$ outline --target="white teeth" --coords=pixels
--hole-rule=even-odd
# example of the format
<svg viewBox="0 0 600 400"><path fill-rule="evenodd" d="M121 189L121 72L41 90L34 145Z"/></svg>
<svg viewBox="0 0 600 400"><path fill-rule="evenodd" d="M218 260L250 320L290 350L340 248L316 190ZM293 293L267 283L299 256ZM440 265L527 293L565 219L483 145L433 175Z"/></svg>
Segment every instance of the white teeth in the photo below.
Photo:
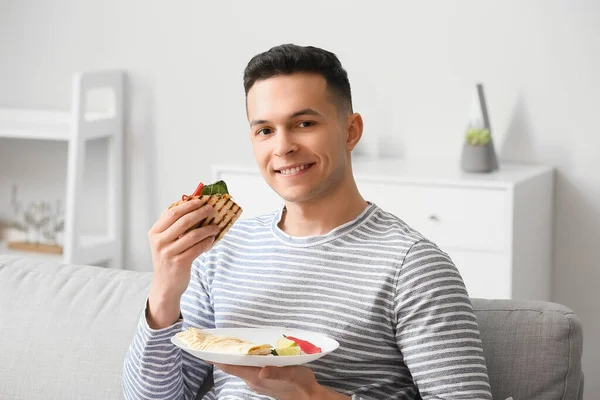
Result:
<svg viewBox="0 0 600 400"><path fill-rule="evenodd" d="M280 170L280 173L285 175L294 174L308 167L308 165L303 165L301 166L288 169L284 169Z"/></svg>

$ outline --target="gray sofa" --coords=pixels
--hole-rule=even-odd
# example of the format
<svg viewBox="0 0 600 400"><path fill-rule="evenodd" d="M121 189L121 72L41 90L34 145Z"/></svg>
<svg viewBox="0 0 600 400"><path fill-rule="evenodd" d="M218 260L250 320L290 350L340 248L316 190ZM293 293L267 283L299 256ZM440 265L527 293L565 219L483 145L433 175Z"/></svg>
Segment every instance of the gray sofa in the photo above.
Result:
<svg viewBox="0 0 600 400"><path fill-rule="evenodd" d="M45 399L121 399L121 375L124 356L134 332L153 274L85 266L65 265L55 262L0 256L0 399ZM565 307L552 303L473 299L482 337L494 398L504 399L510 396L517 400L583 399L583 375L581 369L582 333L580 321L574 313Z"/></svg>

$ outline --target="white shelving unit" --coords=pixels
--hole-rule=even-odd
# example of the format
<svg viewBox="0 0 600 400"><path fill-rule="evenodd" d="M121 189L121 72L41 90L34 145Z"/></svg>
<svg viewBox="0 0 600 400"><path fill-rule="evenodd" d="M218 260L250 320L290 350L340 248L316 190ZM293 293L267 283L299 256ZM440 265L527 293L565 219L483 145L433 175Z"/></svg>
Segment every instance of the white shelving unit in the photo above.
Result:
<svg viewBox="0 0 600 400"><path fill-rule="evenodd" d="M30 110L0 108L0 138L8 138L30 140L46 140L66 142L68 148L64 242L62 255L45 255L8 249L6 243L0 243L0 255L9 253L38 258L61 259L66 263L97 265L122 268L122 218L123 202L122 198L123 154L123 94L124 72L117 70L102 70L74 74L72 81L71 110L62 111ZM107 206L108 221L106 234L94 236L84 235L82 228L82 219L86 214L85 204L83 200L84 168L86 164L86 144L93 139L107 139L108 145L106 164L108 181ZM7 167L0 165L0 169Z"/></svg>

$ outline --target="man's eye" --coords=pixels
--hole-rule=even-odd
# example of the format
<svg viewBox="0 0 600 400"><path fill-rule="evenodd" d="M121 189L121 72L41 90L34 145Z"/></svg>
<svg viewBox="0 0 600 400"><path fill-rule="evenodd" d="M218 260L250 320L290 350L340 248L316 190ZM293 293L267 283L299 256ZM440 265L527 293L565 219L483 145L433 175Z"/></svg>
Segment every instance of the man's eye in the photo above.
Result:
<svg viewBox="0 0 600 400"><path fill-rule="evenodd" d="M257 131L256 134L260 136L265 136L270 134L271 133L272 133L271 129L267 128L264 128Z"/></svg>
<svg viewBox="0 0 600 400"><path fill-rule="evenodd" d="M304 121L300 123L299 124L298 126L302 128L310 127L310 126L314 125L314 123L310 121Z"/></svg>

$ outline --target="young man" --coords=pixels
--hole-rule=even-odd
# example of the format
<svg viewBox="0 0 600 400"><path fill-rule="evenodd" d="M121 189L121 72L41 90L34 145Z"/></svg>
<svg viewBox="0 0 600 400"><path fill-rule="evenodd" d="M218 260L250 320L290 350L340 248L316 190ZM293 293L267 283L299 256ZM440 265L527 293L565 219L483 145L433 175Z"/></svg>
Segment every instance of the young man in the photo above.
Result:
<svg viewBox="0 0 600 400"><path fill-rule="evenodd" d="M348 76L335 55L319 48L282 45L258 55L249 62L244 75L250 135L256 161L266 182L285 200L285 206L273 214L236 223L224 238L208 252L216 232L211 225L180 236L197 221L212 213L210 209L189 201L164 213L149 232L155 271L146 307L124 365L124 393L128 399L193 399L208 374L213 373L215 384L207 399L266 399L293 400L316 399L492 399L477 323L463 281L448 255L398 218L362 198L352 175L351 152L362 136L363 122L360 115L353 112ZM312 330L328 334L341 344L336 351L307 366L257 368L206 364L171 345L169 338L186 327L260 327L269 325Z"/></svg>

